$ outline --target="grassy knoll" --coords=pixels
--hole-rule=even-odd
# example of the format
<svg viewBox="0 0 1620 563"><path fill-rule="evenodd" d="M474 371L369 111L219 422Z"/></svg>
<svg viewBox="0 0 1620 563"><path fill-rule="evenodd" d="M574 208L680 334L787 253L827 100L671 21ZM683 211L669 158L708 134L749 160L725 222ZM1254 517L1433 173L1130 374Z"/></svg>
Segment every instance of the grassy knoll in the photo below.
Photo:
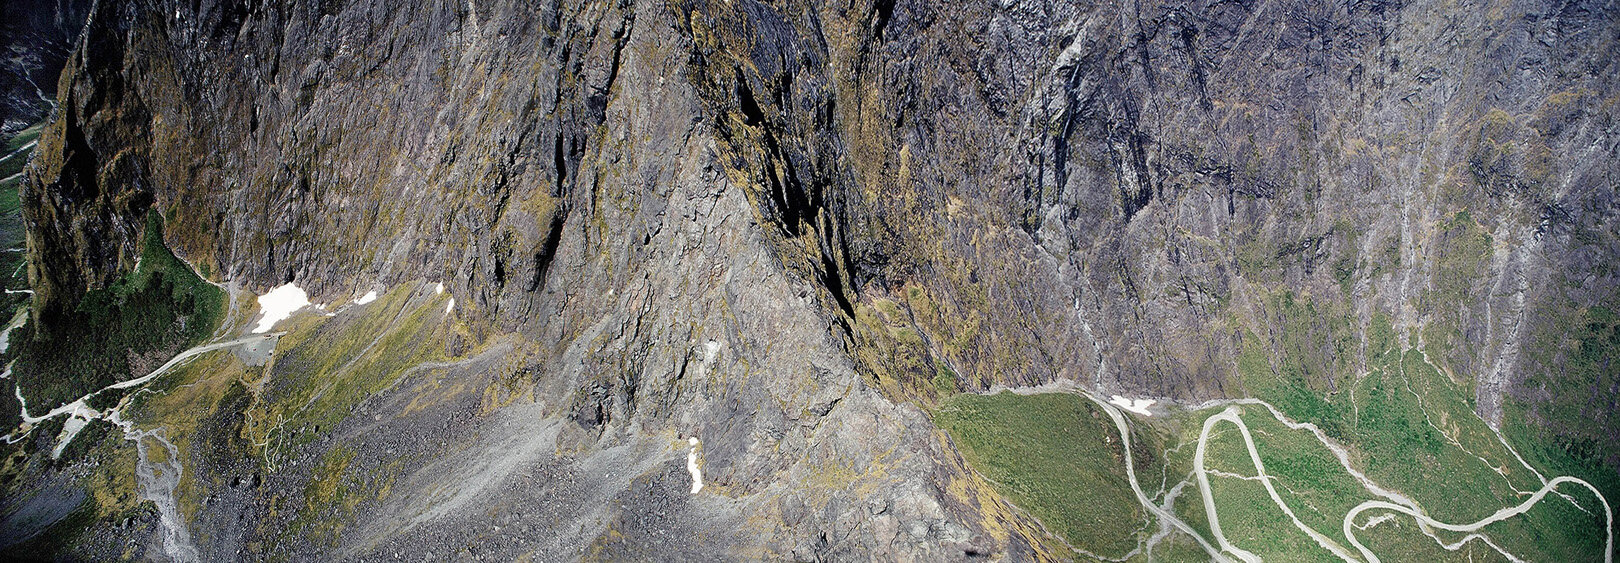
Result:
<svg viewBox="0 0 1620 563"><path fill-rule="evenodd" d="M162 240L162 218L153 212L149 215L139 266L106 288L89 291L74 310L52 321L53 333L36 334L27 326L12 335L17 358L15 371L31 412L44 412L96 389L155 368L178 351L202 342L211 334L223 315L226 297L224 291L204 281L167 249Z"/></svg>
<svg viewBox="0 0 1620 563"><path fill-rule="evenodd" d="M1143 520L1142 511L1129 487L1122 457L1124 453L1109 418L1086 399L1070 394L1018 395L1006 392L992 396L965 394L950 397L934 415L935 422L947 431L970 463L1014 503L1040 519L1046 527L1079 548L1105 556L1121 556L1135 547Z"/></svg>

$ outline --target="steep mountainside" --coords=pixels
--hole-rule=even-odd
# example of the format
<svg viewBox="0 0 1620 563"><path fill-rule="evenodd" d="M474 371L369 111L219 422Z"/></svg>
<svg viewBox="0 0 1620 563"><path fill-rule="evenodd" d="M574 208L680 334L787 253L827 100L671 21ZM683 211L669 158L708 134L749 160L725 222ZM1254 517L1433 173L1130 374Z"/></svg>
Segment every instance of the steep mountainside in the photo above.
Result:
<svg viewBox="0 0 1620 563"><path fill-rule="evenodd" d="M9 136L43 119L49 112L58 76L84 25L91 3L84 0L14 0L0 7L0 33L0 48L5 50L0 57L0 132Z"/></svg>
<svg viewBox="0 0 1620 563"><path fill-rule="evenodd" d="M976 464L933 421L954 393L1056 384L1180 405L1259 396L1353 444L1309 405L1353 398L1361 382L1421 356L1491 430L1529 438L1614 484L1620 462L1620 195L1620 8L1610 2L1136 2L757 2L748 0L576 2L171 2L101 0L73 51L22 189L32 300L24 350L72 348L93 315L162 315L116 358L64 374L24 357L13 381L34 417L111 383L143 376L186 347L246 335L258 295L292 282L315 304L251 343L174 367L158 392L97 395L134 426L91 423L79 452L44 459L64 431L30 421L8 456L7 543L76 555L188 559L449 558L851 558L1072 557L1090 552ZM67 527L104 532L48 542ZM692 495L688 451L705 485Z"/></svg>

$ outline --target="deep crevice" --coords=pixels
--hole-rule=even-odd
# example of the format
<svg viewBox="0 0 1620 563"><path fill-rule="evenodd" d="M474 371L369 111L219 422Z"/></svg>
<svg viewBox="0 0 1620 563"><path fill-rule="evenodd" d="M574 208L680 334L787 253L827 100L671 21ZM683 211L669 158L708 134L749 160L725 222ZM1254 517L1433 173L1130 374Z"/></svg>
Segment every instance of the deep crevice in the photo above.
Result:
<svg viewBox="0 0 1620 563"><path fill-rule="evenodd" d="M549 271L550 266L555 258L566 220L566 210L561 210L553 216L547 235L542 244L540 251L536 253L535 258L536 268L533 276L529 281L527 290L531 292L538 290L542 285Z"/></svg>

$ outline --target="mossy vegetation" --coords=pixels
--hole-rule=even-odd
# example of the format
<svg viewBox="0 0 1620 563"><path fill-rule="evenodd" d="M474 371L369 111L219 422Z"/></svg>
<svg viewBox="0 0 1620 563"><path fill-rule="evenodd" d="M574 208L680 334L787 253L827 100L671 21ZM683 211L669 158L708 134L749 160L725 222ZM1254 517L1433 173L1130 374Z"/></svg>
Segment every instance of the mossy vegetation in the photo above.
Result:
<svg viewBox="0 0 1620 563"><path fill-rule="evenodd" d="M1419 351L1369 350L1369 371L1332 394L1310 389L1299 381L1267 369L1257 350L1247 346L1239 360L1239 372L1252 394L1273 404L1293 419L1316 424L1329 436L1354 448L1357 460L1375 480L1397 486L1410 485L1411 495L1441 519L1477 518L1473 507L1500 508L1498 501L1512 496L1512 492L1491 467L1458 447L1462 434L1490 437L1493 432L1472 412L1469 392L1437 371ZM1487 440L1469 439L1469 445L1492 453L1497 467L1513 459L1504 452L1491 450ZM1468 475L1477 478L1436 480L1431 477L1443 467L1451 476ZM1374 329L1369 342L1388 342ZM1376 319L1374 325L1384 325L1383 319Z"/></svg>
<svg viewBox="0 0 1620 563"><path fill-rule="evenodd" d="M1612 307L1595 306L1567 312L1534 340L1534 348L1542 357L1538 363L1548 368L1548 372L1527 374L1523 383L1524 393L1539 399L1527 414L1538 428L1545 428L1544 438L1575 461L1584 464L1620 465L1620 440L1612 432L1620 415L1610 403L1615 389L1620 388L1620 315Z"/></svg>
<svg viewBox="0 0 1620 563"><path fill-rule="evenodd" d="M888 299L877 299L875 305L858 304L855 309L853 338L860 344L854 349L871 384L894 397L909 397L926 404L933 404L940 398L948 396L956 390L955 374L933 357L923 336L900 305Z"/></svg>
<svg viewBox="0 0 1620 563"><path fill-rule="evenodd" d="M1528 409L1518 402L1510 400L1504 409L1503 435L1529 463L1541 468L1548 478L1558 475L1571 475L1588 481L1600 491L1620 518L1620 476L1612 466L1570 451L1568 442L1534 421ZM1579 549L1594 545L1601 546L1603 541L1602 506L1584 487L1566 485L1559 488L1559 492L1568 494L1580 503L1581 509L1558 507L1550 511L1532 511L1529 516L1543 516L1542 529L1567 530L1579 536L1580 542L1563 542L1549 547L1581 556L1560 560L1574 560L1593 558L1592 554L1601 553L1598 549Z"/></svg>
<svg viewBox="0 0 1620 563"><path fill-rule="evenodd" d="M1533 357L1529 363L1542 368L1526 374L1519 390L1503 401L1502 432L1522 456L1548 474L1572 475L1586 480L1598 488L1615 508L1620 509L1620 473L1614 469L1620 462L1620 438L1613 433L1617 412L1609 405L1620 376L1620 314L1612 304L1580 308L1555 306L1546 313L1550 317L1525 344L1525 352ZM1580 493L1572 488L1564 492Z"/></svg>
<svg viewBox="0 0 1620 563"><path fill-rule="evenodd" d="M149 213L139 265L108 287L88 292L74 310L48 321L49 331L36 331L31 323L12 336L17 358L15 371L31 412L42 412L110 384L144 374L181 350L199 343L212 333L223 314L226 299L224 291L208 283L172 254L163 243L162 217Z"/></svg>
<svg viewBox="0 0 1620 563"><path fill-rule="evenodd" d="M1236 366L1244 385L1251 395L1265 398L1287 411L1306 414L1315 419L1329 436L1338 437L1345 433L1345 422L1330 401L1336 401L1358 364L1362 349L1350 314L1335 300L1319 300L1307 295L1284 292L1264 299L1265 313L1278 328L1270 334L1262 335L1244 331ZM1373 325L1388 326L1388 318L1374 320ZM1367 355L1373 355L1380 349L1368 344Z"/></svg>
<svg viewBox="0 0 1620 563"><path fill-rule="evenodd" d="M1136 547L1146 522L1127 480L1123 458L1125 452L1108 416L1083 397L1071 394L1018 395L1007 392L995 395L960 394L950 398L934 413L934 422L947 431L969 462L1007 498L1042 521L1047 528L1080 549L1108 557L1121 557Z"/></svg>

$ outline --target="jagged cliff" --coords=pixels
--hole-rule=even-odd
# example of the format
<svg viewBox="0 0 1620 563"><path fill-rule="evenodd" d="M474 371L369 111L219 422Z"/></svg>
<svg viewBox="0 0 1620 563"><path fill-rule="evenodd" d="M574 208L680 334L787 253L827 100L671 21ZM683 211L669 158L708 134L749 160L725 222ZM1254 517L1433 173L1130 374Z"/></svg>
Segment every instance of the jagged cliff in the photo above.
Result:
<svg viewBox="0 0 1620 563"><path fill-rule="evenodd" d="M1329 395L1367 369L1371 327L1392 325L1403 345L1424 349L1474 392L1478 413L1499 425L1510 402L1551 435L1616 466L1614 357L1577 357L1593 308L1620 306L1616 174L1620 171L1615 6L1596 2L1384 2L1004 3L446 2L411 5L361 2L99 2L70 61L24 190L36 339L92 292L134 270L151 212L163 217L163 242L207 279L259 292L294 281L318 303L342 303L381 287L389 316L354 310L285 338L267 364L242 364L244 388L217 400L213 447L192 449L208 502L193 514L202 558L439 553L608 555L730 553L739 558L1035 556L1053 541L970 471L924 410L948 392L1071 380L1091 389L1187 402L1252 393L1234 366L1243 350L1259 350L1272 371L1306 393ZM410 494L374 494L346 506L288 509L336 462ZM710 497L683 495L685 436L699 436ZM309 381L376 372L353 401L327 405ZM403 340L344 347L369 322ZM415 361L385 367L380 350ZM282 535L326 521L323 534Z"/></svg>

